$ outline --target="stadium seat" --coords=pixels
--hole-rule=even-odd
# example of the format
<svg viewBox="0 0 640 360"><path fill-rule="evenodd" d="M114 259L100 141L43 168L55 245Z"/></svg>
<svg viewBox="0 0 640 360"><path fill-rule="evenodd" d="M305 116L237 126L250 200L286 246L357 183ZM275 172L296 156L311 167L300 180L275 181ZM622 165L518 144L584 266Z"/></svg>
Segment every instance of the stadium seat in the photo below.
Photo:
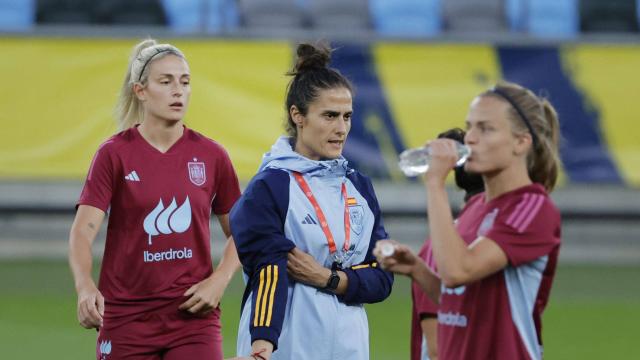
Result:
<svg viewBox="0 0 640 360"><path fill-rule="evenodd" d="M369 16L368 0L306 0L310 15L309 19L312 27L316 29L335 31L337 30L342 31L365 31L371 29L371 22Z"/></svg>
<svg viewBox="0 0 640 360"><path fill-rule="evenodd" d="M302 10L295 0L238 0L238 6L240 13L241 24L246 28L254 29L302 28L304 24L304 18Z"/></svg>
<svg viewBox="0 0 640 360"><path fill-rule="evenodd" d="M213 33L222 31L229 32L238 29L240 22L240 18L236 0L207 0L209 4L207 11L207 19L205 20L206 26L206 31Z"/></svg>
<svg viewBox="0 0 640 360"><path fill-rule="evenodd" d="M440 33L442 27L441 14L441 0L397 0L393 1L383 0L370 0L369 5L374 28L378 34L385 36L418 37L427 37L434 36Z"/></svg>
<svg viewBox="0 0 640 360"><path fill-rule="evenodd" d="M526 6L525 11L528 15L526 30L532 35L540 37L566 38L575 37L578 33L578 7L577 0L537 0L535 1L526 1Z"/></svg>
<svg viewBox="0 0 640 360"><path fill-rule="evenodd" d="M162 5L164 9L169 27L174 31L180 33L190 33L200 31L203 27L202 12L203 8L201 0L162 0Z"/></svg>
<svg viewBox="0 0 640 360"><path fill-rule="evenodd" d="M0 0L0 31L22 31L29 30L35 21L35 0Z"/></svg>
<svg viewBox="0 0 640 360"><path fill-rule="evenodd" d="M580 0L580 27L583 32L638 32L638 19L637 0L609 0L605 1L591 0Z"/></svg>
<svg viewBox="0 0 640 360"><path fill-rule="evenodd" d="M479 32L501 32L507 30L505 13L502 0L443 0L443 14L445 22L445 27L447 31L468 33Z"/></svg>
<svg viewBox="0 0 640 360"><path fill-rule="evenodd" d="M505 0L505 13L508 25L511 31L516 32L524 32L528 31L528 7L527 0Z"/></svg>
<svg viewBox="0 0 640 360"><path fill-rule="evenodd" d="M179 33L192 33L201 31L205 31L211 33L218 33L237 28L239 20L238 13L235 0L162 0L168 23L171 29Z"/></svg>

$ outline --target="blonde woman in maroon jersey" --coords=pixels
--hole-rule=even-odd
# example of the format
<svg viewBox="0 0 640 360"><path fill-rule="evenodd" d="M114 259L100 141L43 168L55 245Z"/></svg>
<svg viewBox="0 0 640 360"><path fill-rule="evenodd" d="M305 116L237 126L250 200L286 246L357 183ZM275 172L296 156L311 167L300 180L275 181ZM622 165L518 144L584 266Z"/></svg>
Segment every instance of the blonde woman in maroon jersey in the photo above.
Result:
<svg viewBox="0 0 640 360"><path fill-rule="evenodd" d="M189 66L182 52L174 46L146 39L134 48L125 77L117 110L121 131L104 142L96 152L77 206L77 212L70 234L69 262L73 273L78 298L77 315L81 327L98 329L96 359L170 360L175 359L222 359L219 301L239 262L230 234L228 213L240 194L237 177L226 152L221 145L186 127L183 121L191 94ZM108 225L99 285L95 285L91 275L92 262L91 247L103 220L108 213ZM216 215L227 238L224 255L215 271L212 266L209 222L212 211Z"/></svg>
<svg viewBox="0 0 640 360"><path fill-rule="evenodd" d="M470 198L454 224L445 187L445 178L455 165L457 156L454 143L446 138L431 141L432 161L423 181L426 188L431 242L438 273L437 278L407 246L390 241L379 241L374 252L384 267L396 273L408 275L438 303L438 359L542 359L541 315L547 303L555 271L560 243L561 220L559 212L548 195L555 185L559 166L558 149L559 127L556 112L550 103L517 84L504 82L481 94L472 101L466 121L467 128L465 142L473 151L465 166L466 171L482 175L486 191ZM381 255L384 247L393 247L393 254L386 257Z"/></svg>

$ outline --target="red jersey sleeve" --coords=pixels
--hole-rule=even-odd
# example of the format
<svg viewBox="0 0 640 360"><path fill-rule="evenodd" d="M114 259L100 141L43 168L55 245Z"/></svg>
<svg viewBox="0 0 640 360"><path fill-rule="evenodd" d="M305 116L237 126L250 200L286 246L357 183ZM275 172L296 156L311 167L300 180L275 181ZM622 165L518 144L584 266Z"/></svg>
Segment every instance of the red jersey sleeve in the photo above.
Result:
<svg viewBox="0 0 640 360"><path fill-rule="evenodd" d="M497 214L494 224L485 236L498 244L505 253L511 265L516 266L530 262L549 253L560 244L560 214L558 210L546 194L527 192L516 197Z"/></svg>
<svg viewBox="0 0 640 360"><path fill-rule="evenodd" d="M99 148L95 154L91 163L85 183L79 199L76 205L89 205L102 210L106 213L110 205L113 192L113 185L114 171L112 158L109 145L112 141L107 141Z"/></svg>
<svg viewBox="0 0 640 360"><path fill-rule="evenodd" d="M229 213L232 207L239 198L241 194L237 175L227 152L222 150L219 160L217 163L216 180L216 187L215 191L216 195L212 203L212 209L215 214L225 214Z"/></svg>

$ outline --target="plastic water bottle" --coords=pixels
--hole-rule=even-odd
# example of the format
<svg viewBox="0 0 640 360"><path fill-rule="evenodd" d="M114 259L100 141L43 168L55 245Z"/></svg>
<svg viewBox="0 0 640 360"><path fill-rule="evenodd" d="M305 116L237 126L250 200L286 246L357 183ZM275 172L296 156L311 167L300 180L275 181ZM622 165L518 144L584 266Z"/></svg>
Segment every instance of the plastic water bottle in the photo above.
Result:
<svg viewBox="0 0 640 360"><path fill-rule="evenodd" d="M430 150L428 145L425 146L406 150L399 155L399 166L405 175L411 177L417 176L428 171L429 165L431 158ZM456 141L456 147L458 155L458 159L455 166L462 166L471 153L471 149L467 146Z"/></svg>

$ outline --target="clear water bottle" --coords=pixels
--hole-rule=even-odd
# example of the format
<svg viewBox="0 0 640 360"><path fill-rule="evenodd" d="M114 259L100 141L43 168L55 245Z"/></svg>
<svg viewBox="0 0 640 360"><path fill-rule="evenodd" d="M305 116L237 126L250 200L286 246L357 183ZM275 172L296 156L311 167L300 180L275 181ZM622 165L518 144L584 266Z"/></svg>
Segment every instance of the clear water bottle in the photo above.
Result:
<svg viewBox="0 0 640 360"><path fill-rule="evenodd" d="M411 177L417 176L428 171L429 165L431 159L429 147L428 145L425 146L406 150L399 155L399 166L405 175ZM456 141L456 145L458 156L458 161L456 162L456 166L462 166L471 153L471 149L467 146Z"/></svg>

